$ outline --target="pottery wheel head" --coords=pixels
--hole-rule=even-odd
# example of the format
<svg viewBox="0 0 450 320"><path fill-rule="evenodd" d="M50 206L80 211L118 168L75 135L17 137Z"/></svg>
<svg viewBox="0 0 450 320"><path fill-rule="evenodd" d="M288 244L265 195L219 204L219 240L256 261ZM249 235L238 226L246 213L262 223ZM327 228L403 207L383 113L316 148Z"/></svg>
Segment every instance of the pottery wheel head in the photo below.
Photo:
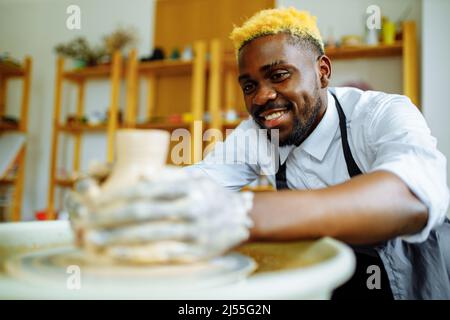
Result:
<svg viewBox="0 0 450 320"><path fill-rule="evenodd" d="M21 280L38 284L64 288L67 281L70 268L78 268L82 276L83 286L102 290L102 286L106 286L110 289L117 290L143 290L152 293L170 292L176 290L184 290L203 289L231 284L246 278L256 269L256 264L252 258L238 253L232 253L206 261L191 264L169 265L130 265L112 264L89 258L85 253L77 248L70 246L39 251L25 254L11 258L6 263L6 269L9 274Z"/></svg>

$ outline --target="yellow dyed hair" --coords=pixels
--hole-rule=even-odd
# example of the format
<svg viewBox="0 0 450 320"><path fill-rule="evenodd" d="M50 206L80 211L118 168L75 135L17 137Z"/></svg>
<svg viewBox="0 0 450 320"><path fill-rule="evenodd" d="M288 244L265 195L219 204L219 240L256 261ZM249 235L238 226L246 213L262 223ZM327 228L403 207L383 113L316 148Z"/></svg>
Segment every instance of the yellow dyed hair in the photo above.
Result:
<svg viewBox="0 0 450 320"><path fill-rule="evenodd" d="M316 21L317 18L306 11L300 11L290 6L290 8L286 8L268 9L260 11L247 20L241 27L235 27L231 33L230 38L233 42L237 53L244 45L254 39L262 36L278 34L278 33L285 32L300 38L310 38L323 54L324 46Z"/></svg>

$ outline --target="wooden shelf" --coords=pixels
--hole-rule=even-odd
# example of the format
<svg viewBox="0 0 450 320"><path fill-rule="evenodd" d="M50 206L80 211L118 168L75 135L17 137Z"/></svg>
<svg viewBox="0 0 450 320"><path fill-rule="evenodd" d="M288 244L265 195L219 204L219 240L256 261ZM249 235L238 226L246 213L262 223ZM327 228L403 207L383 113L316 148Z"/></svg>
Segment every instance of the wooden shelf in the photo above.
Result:
<svg viewBox="0 0 450 320"><path fill-rule="evenodd" d="M2 61L1 63L0 61L0 76L11 77L15 77L24 76L25 74L25 70L20 66L18 66L10 62L6 62Z"/></svg>
<svg viewBox="0 0 450 320"><path fill-rule="evenodd" d="M68 80L77 81L89 79L99 79L106 78L110 77L112 69L111 64L100 65L91 67L87 67L66 71L62 73L63 78ZM122 71L122 77L124 74Z"/></svg>
<svg viewBox="0 0 450 320"><path fill-rule="evenodd" d="M14 124L0 123L0 132L11 131L20 131L19 126L19 124Z"/></svg>
<svg viewBox="0 0 450 320"><path fill-rule="evenodd" d="M182 128L189 129L191 125L191 123L179 123L159 122L161 123L156 122L154 123L147 123L137 124L136 127L138 129L152 129L173 130L178 128ZM227 122L224 121L222 125L223 129L235 129L243 120L247 120L249 118L242 118L235 121ZM204 129L209 128L211 124L209 122L203 121Z"/></svg>
<svg viewBox="0 0 450 320"><path fill-rule="evenodd" d="M192 71L193 61L171 60L159 60L157 61L139 62L138 72L139 74L172 75L190 74ZM63 72L63 78L74 81L99 78L106 78L110 76L112 68L110 64L105 64L92 67L86 67ZM124 72L122 72L122 77L124 76Z"/></svg>
<svg viewBox="0 0 450 320"><path fill-rule="evenodd" d="M76 179L64 178L56 178L55 181L56 185L60 186L61 187L68 188L72 188L74 186L75 180Z"/></svg>
<svg viewBox="0 0 450 320"><path fill-rule="evenodd" d="M403 46L402 42L397 42L392 45L384 45L382 44L375 46L364 45L360 46L350 46L331 48L325 48L326 55L332 59L339 60L353 59L364 58L377 58L382 57L401 56L403 51Z"/></svg>
<svg viewBox="0 0 450 320"><path fill-rule="evenodd" d="M402 56L403 50L403 44L400 40L391 45L387 45L381 44L374 46L365 45L357 46L348 46L332 48L325 48L326 55L331 59L336 60L358 59L369 58L375 58L397 56ZM225 55L225 66L230 68L236 67L236 59L233 52L227 52Z"/></svg>
<svg viewBox="0 0 450 320"><path fill-rule="evenodd" d="M147 123L137 124L136 127L138 129L154 129L169 130L169 131L181 128L188 129L189 129L191 124L189 123L170 123L166 122L162 123L158 123L154 122L156 123Z"/></svg>
<svg viewBox="0 0 450 320"><path fill-rule="evenodd" d="M0 185L11 185L15 183L16 181L16 179L14 178L2 178L4 179L0 179Z"/></svg>
<svg viewBox="0 0 450 320"><path fill-rule="evenodd" d="M173 60L160 60L156 61L141 62L139 63L138 72L139 74L143 74L166 75L176 75L191 74L193 66L193 61Z"/></svg>
<svg viewBox="0 0 450 320"><path fill-rule="evenodd" d="M76 134L82 132L100 132L105 131L107 130L107 126L106 124L98 125L78 124L74 125L70 125L64 124L66 125L62 125L58 126L58 130L64 132L71 134Z"/></svg>
<svg viewBox="0 0 450 320"><path fill-rule="evenodd" d="M62 178L57 176L58 156L58 135L63 134L73 134L73 159L71 172L77 172L80 170L82 145L83 137L82 133L104 133L107 138L107 161L112 161L114 154L114 144L115 132L120 126L116 117L119 112L120 90L121 81L125 76L125 68L128 64L123 61L122 54L117 50L112 56L111 63L65 71L64 68L64 58L58 57L56 65L55 86L55 93L53 115L53 129L51 142L50 173L50 179L47 196L47 211L52 213L51 218L55 218L55 214L58 210L55 209L55 187L72 187L74 183L73 179ZM85 94L89 79L96 79L109 81L111 87L108 114L114 116L108 117L108 122L96 125L86 124L76 121L68 123L60 123L62 107L63 87L64 81L74 81L77 89L76 115L79 120L84 113Z"/></svg>

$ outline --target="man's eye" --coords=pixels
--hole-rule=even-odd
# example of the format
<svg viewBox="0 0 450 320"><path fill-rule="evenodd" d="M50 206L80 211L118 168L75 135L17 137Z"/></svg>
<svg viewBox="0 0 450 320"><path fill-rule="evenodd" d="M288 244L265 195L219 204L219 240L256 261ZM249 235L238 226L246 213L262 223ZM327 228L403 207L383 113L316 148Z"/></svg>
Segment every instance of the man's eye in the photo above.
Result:
<svg viewBox="0 0 450 320"><path fill-rule="evenodd" d="M273 81L281 81L285 79L289 76L289 72L285 71L279 71L272 74L271 73L270 79Z"/></svg>
<svg viewBox="0 0 450 320"><path fill-rule="evenodd" d="M253 84L245 84L243 87L243 92L246 94L250 93L254 88L256 86Z"/></svg>

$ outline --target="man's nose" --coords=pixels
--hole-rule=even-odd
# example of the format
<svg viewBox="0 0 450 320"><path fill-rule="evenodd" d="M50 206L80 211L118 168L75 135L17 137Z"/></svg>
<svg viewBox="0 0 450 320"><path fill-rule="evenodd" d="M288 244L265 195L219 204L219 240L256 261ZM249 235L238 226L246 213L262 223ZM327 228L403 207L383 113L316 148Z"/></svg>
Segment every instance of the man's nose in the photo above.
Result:
<svg viewBox="0 0 450 320"><path fill-rule="evenodd" d="M261 105L259 106L265 105L268 101L276 99L277 95L276 91L271 87L269 86L265 86L261 85L257 91L253 99L253 105Z"/></svg>

